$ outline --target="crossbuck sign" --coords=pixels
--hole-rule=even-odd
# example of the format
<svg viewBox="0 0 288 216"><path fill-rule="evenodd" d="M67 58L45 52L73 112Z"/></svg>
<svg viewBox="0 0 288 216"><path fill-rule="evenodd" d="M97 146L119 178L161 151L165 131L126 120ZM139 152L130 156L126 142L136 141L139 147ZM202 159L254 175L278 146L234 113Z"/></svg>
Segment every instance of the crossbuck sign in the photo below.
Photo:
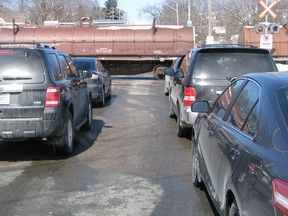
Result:
<svg viewBox="0 0 288 216"><path fill-rule="evenodd" d="M259 18L263 18L268 12L274 19L277 17L276 13L273 12L272 9L278 2L280 0L273 0L270 4L266 4L263 0L260 0L259 2L264 8L264 10L259 14Z"/></svg>

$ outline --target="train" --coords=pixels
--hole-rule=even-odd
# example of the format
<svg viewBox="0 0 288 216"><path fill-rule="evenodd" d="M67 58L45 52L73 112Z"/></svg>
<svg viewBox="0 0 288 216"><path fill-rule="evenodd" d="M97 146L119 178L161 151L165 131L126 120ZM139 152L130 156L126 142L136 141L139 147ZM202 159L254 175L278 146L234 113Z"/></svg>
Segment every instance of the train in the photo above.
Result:
<svg viewBox="0 0 288 216"><path fill-rule="evenodd" d="M134 75L148 72L152 72L155 79L164 79L164 67L170 67L173 61L178 57L183 55L195 46L195 31L194 27L177 26L169 25L156 25L154 20L151 25L102 24L95 24L90 17L82 17L79 23L68 23L48 22L41 25L17 25L13 19L13 26L0 26L0 41L6 43L45 43L50 44L56 48L65 52L74 57L78 56L87 57L98 57L104 66L111 71L111 74L118 75Z"/></svg>

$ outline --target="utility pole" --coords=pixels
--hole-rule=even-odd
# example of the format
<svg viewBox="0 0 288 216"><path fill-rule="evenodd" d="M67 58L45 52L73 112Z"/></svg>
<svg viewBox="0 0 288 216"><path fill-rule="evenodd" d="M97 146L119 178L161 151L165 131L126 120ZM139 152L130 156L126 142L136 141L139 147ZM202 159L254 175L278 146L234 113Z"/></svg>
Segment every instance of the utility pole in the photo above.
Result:
<svg viewBox="0 0 288 216"><path fill-rule="evenodd" d="M176 8L173 7L165 3L162 3L167 6L176 12L176 14L177 18L176 16L177 21L177 25L179 25L179 14L178 7L178 3L176 3Z"/></svg>
<svg viewBox="0 0 288 216"><path fill-rule="evenodd" d="M192 0L188 0L188 15L187 26L192 27L191 14L191 2L190 1Z"/></svg>
<svg viewBox="0 0 288 216"><path fill-rule="evenodd" d="M19 7L19 11L20 13L24 13L24 0L21 0Z"/></svg>
<svg viewBox="0 0 288 216"><path fill-rule="evenodd" d="M212 0L209 0L208 3L208 36L212 36Z"/></svg>

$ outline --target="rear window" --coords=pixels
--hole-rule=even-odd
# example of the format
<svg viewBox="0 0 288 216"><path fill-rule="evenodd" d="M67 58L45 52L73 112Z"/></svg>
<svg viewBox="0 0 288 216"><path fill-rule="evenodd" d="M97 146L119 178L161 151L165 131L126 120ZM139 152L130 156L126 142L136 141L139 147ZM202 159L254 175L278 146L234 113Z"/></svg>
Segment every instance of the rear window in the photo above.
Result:
<svg viewBox="0 0 288 216"><path fill-rule="evenodd" d="M79 71L80 70L96 70L95 65L96 67L95 62L95 61L81 59L78 59L74 60L74 62L76 65Z"/></svg>
<svg viewBox="0 0 288 216"><path fill-rule="evenodd" d="M212 53L200 53L197 57L195 66L194 71L194 78L221 79L225 79L229 80L234 77L242 75L246 73L255 72L262 72L275 71L275 70L268 54L242 52L238 53L232 52L224 52L222 53L218 52Z"/></svg>
<svg viewBox="0 0 288 216"><path fill-rule="evenodd" d="M39 53L33 50L8 50L0 49L0 80L3 82L17 81L19 83L44 82L44 77L43 68L41 60Z"/></svg>

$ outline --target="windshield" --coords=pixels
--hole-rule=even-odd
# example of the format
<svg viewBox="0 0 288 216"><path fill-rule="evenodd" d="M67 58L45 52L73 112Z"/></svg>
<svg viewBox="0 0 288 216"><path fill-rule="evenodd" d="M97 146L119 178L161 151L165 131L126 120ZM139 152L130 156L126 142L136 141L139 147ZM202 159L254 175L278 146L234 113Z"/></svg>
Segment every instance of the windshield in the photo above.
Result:
<svg viewBox="0 0 288 216"><path fill-rule="evenodd" d="M253 53L249 53L245 52L241 53L222 53L216 52L218 53L200 53L197 58L196 64L194 69L195 73L195 78L221 79L230 79L242 75L246 73L255 72L261 72L274 71L273 65L269 59L267 54Z"/></svg>

